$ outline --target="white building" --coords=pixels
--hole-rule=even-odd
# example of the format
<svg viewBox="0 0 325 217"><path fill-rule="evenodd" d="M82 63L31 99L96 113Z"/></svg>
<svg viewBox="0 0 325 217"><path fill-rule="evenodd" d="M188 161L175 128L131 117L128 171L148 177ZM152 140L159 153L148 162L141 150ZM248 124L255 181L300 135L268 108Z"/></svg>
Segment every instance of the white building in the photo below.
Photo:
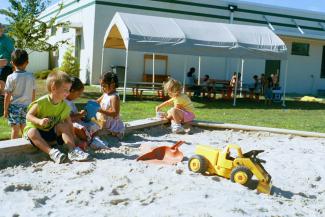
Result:
<svg viewBox="0 0 325 217"><path fill-rule="evenodd" d="M70 28L60 28L51 32L52 40L63 39L69 39L74 46L76 56L80 59L81 72L79 77L86 83L98 83L99 77L101 73L102 51L104 36L107 28L115 12L121 12L187 19L248 25L262 25L267 26L278 35L286 43L288 50L288 70L287 93L315 94L325 92L325 13L322 13L255 4L238 1L212 0L203 0L199 1L189 0L135 0L131 1L125 0L65 0L63 9L58 17L58 21L69 21L71 24ZM233 71L239 71L239 59L201 57L201 75L209 74L211 78L223 80L230 79ZM198 67L198 57L166 54L154 54L161 55L156 64L157 74L169 75L182 81L185 58L189 67ZM243 83L252 83L252 76L264 73L268 75L280 71L280 83L284 82L285 63L278 61L246 59L245 63ZM128 81L142 81L145 74L150 74L152 70L150 59L151 53L129 52L128 70L129 69ZM105 49L103 70L109 70L111 65L124 66L125 62L125 54L124 50ZM41 14L41 19L46 21L57 12L57 5L53 5ZM58 58L58 64L62 63L62 58L66 48L62 47L56 54Z"/></svg>

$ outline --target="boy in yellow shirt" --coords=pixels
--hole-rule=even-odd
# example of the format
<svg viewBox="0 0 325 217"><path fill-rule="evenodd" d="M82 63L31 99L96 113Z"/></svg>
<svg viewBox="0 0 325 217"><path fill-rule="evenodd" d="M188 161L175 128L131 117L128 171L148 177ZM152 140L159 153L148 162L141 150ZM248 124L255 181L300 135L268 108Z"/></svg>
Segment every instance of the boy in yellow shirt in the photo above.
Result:
<svg viewBox="0 0 325 217"><path fill-rule="evenodd" d="M26 118L27 120L26 126L24 130L24 134L31 142L34 145L44 152L48 154L53 161L57 163L62 163L66 160L66 155L57 149L51 147L51 145L56 144L58 137L62 136L63 141L69 148L68 158L72 161L82 161L88 159L88 154L84 152L78 147L75 146L75 138L72 125L70 118L70 108L64 100L70 92L72 82L70 77L64 72L53 72L47 77L46 83L49 93L50 94L44 96L33 102L29 105Z"/></svg>

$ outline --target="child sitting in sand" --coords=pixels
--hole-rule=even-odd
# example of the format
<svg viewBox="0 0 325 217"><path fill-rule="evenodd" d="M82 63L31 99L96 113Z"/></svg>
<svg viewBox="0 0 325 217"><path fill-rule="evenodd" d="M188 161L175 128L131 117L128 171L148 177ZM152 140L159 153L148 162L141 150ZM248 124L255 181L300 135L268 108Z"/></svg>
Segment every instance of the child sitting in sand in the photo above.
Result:
<svg viewBox="0 0 325 217"><path fill-rule="evenodd" d="M159 112L163 107L168 106L174 106L167 113L167 114L166 118L170 120L171 120L171 124L172 132L177 133L184 133L184 128L182 127L182 123L184 123L192 121L195 117L193 104L190 99L186 94L182 93L181 92L181 85L177 80L171 79L166 83L164 84L164 88L165 90L171 98L156 107L156 112Z"/></svg>
<svg viewBox="0 0 325 217"><path fill-rule="evenodd" d="M89 121L91 122L84 122L83 119L85 118L86 112L85 110L78 111L78 110L75 104L74 105L74 100L75 100L81 96L84 90L84 86L80 79L76 77L71 77L72 83L71 87L70 92L65 101L67 103L71 110L70 117L73 124L74 130L75 135L76 134L77 138L90 144L90 143L92 139L95 134L100 128L96 123Z"/></svg>
<svg viewBox="0 0 325 217"><path fill-rule="evenodd" d="M26 117L27 121L24 131L25 137L29 139L33 145L37 147L42 151L48 154L53 161L57 163L62 163L66 160L66 155L55 148L50 147L57 143L57 139L61 136L64 142L69 148L68 158L72 161L82 161L88 159L88 154L84 152L78 147L75 146L75 138L70 117L70 108L64 100L69 95L72 82L70 77L64 72L51 72L46 80L46 84L49 94L44 96L33 102L29 105L27 115Z"/></svg>
<svg viewBox="0 0 325 217"><path fill-rule="evenodd" d="M109 131L112 135L117 137L122 138L124 134L125 127L120 117L120 98L118 92L115 90L118 86L118 79L117 75L111 72L106 72L102 77L100 81L101 89L102 87L103 95L96 101L100 104L100 108L96 114L96 117L102 128Z"/></svg>

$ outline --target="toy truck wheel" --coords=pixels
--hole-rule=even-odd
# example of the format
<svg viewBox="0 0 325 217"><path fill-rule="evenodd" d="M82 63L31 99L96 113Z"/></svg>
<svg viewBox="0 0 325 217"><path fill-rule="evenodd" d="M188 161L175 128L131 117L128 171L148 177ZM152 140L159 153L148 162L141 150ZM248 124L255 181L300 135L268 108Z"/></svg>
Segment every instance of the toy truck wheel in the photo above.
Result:
<svg viewBox="0 0 325 217"><path fill-rule="evenodd" d="M233 169L230 176L231 181L245 186L249 188L252 182L252 178L253 174L252 173L247 167L243 166L238 166Z"/></svg>
<svg viewBox="0 0 325 217"><path fill-rule="evenodd" d="M207 161L203 156L199 155L194 155L189 159L188 164L189 170L196 173L205 173L207 169Z"/></svg>

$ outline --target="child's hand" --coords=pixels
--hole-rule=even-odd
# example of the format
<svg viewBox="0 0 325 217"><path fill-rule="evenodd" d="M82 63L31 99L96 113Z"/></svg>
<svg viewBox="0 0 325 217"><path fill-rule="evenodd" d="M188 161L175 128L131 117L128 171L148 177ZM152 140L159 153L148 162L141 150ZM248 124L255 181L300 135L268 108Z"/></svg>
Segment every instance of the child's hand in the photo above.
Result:
<svg viewBox="0 0 325 217"><path fill-rule="evenodd" d="M159 112L161 108L159 107L161 106L156 106L155 110L156 108L156 112Z"/></svg>
<svg viewBox="0 0 325 217"><path fill-rule="evenodd" d="M40 120L39 125L45 127L46 126L50 123L50 119L48 118L44 118Z"/></svg>
<svg viewBox="0 0 325 217"><path fill-rule="evenodd" d="M81 110L79 113L82 119L83 118L86 116L87 112L85 110Z"/></svg>
<svg viewBox="0 0 325 217"><path fill-rule="evenodd" d="M0 91L3 91L5 87L5 82L1 80L0 81Z"/></svg>

